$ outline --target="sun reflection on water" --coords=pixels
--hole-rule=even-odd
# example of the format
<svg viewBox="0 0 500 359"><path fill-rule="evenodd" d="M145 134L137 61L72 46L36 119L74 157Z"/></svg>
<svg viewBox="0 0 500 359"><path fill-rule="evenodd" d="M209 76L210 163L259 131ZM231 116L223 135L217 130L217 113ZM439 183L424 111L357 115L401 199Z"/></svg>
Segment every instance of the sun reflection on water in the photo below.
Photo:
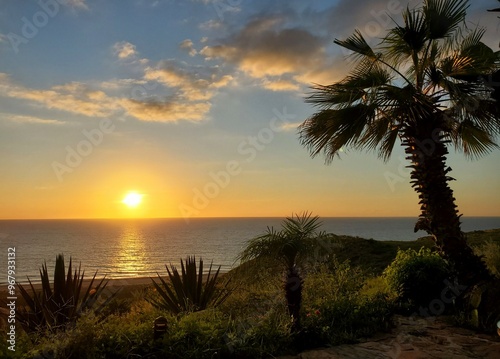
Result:
<svg viewBox="0 0 500 359"><path fill-rule="evenodd" d="M119 276L140 276L147 271L147 263L145 243L145 239L142 232L132 222L123 228L123 231L120 236L117 254L114 259L114 266Z"/></svg>

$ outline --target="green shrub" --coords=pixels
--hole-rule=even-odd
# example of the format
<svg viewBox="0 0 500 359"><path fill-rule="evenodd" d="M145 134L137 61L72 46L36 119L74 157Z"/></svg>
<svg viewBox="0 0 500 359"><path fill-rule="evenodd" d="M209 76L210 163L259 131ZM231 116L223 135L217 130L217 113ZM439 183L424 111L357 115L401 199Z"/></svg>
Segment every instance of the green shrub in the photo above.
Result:
<svg viewBox="0 0 500 359"><path fill-rule="evenodd" d="M40 337L35 341L38 344L25 354L23 358L49 358L58 359L67 358L90 359L97 358L98 349L97 342L97 336L96 332L99 332L98 320L93 313L88 313L87 315L83 315L75 324L72 328L68 328L64 331L40 333Z"/></svg>
<svg viewBox="0 0 500 359"><path fill-rule="evenodd" d="M302 316L303 329L297 339L298 348L303 349L326 345L332 345L355 342L362 337L371 335L378 331L387 329L394 305L384 292L372 290L369 295L363 294L366 283L366 278L358 267L351 267L348 262L340 263L334 260L330 265L320 267L318 271L309 275L305 284L304 309Z"/></svg>
<svg viewBox="0 0 500 359"><path fill-rule="evenodd" d="M229 318L217 310L207 309L207 310L191 313L187 313L179 317L169 325L168 331L163 340L162 345L163 350L167 350L166 354L173 358L210 358L219 353L224 345L224 335L229 323Z"/></svg>
<svg viewBox="0 0 500 359"><path fill-rule="evenodd" d="M496 276L500 278L500 245L490 240L480 247L475 250L476 254L483 256L483 260L484 260L489 270Z"/></svg>
<svg viewBox="0 0 500 359"><path fill-rule="evenodd" d="M436 253L427 248L422 247L418 252L412 249L404 251L398 250L396 257L392 263L385 269L383 275L386 280L388 285L397 295L400 304L409 305L412 309L421 306L427 307L433 299L440 298L440 294L445 286L445 280L449 278L451 274L448 264Z"/></svg>
<svg viewBox="0 0 500 359"><path fill-rule="evenodd" d="M311 348L324 345L336 345L346 343L356 343L360 338L372 335L378 331L387 330L389 326L393 306L386 296L379 295L374 297L344 298L329 301L325 301L314 309L307 312L303 321L303 332L300 339L303 348Z"/></svg>
<svg viewBox="0 0 500 359"><path fill-rule="evenodd" d="M268 357L286 352L290 349L291 339L290 330L292 322L284 306L258 316L234 319L217 309L209 309L193 313L186 313L174 319L161 344L163 358L190 358L194 359L211 358L257 358Z"/></svg>

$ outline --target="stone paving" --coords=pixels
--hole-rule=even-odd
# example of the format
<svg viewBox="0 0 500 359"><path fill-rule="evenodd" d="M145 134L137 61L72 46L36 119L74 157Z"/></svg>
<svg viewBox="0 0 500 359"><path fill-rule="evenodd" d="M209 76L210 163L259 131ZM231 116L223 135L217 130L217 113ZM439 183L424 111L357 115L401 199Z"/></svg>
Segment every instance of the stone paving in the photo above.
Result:
<svg viewBox="0 0 500 359"><path fill-rule="evenodd" d="M500 359L500 336L478 334L471 330L455 327L447 323L441 318L430 317L426 318L411 318L399 316L394 316L395 327L391 332L377 335L361 343L307 351L295 356L286 356L279 359L419 359L428 359L432 358L447 359Z"/></svg>

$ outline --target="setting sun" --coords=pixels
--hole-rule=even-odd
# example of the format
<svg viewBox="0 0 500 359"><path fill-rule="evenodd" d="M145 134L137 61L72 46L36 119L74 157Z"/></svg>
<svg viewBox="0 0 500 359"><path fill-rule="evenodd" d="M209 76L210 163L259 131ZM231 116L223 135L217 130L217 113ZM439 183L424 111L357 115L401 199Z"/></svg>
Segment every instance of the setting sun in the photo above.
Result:
<svg viewBox="0 0 500 359"><path fill-rule="evenodd" d="M135 192L130 192L129 194L128 192L122 201L122 203L123 203L128 206L128 207L133 208L137 207L142 201L142 199L143 195Z"/></svg>

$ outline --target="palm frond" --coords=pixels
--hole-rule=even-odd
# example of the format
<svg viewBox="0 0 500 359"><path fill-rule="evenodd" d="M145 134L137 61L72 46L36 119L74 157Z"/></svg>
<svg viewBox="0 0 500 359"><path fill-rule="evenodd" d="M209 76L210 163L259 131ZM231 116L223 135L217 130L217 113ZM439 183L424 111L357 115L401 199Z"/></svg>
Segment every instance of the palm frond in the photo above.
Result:
<svg viewBox="0 0 500 359"><path fill-rule="evenodd" d="M368 44L359 30L355 30L354 34L349 37L345 40L334 39L334 43L347 49L353 51L355 55L363 57L367 57L372 59L376 59L376 55L373 50Z"/></svg>
<svg viewBox="0 0 500 359"><path fill-rule="evenodd" d="M393 61L391 62L399 66L401 61L411 59L413 55L421 51L426 42L426 37L427 33L425 25L425 19L422 12L423 11L407 8L403 13L404 26L397 26L390 30L382 42L385 56Z"/></svg>
<svg viewBox="0 0 500 359"><path fill-rule="evenodd" d="M473 121L467 120L467 121L460 122L451 135L451 137L456 149L462 151L469 158L473 159L481 157L495 149L499 147L495 142L493 137L490 132L481 128Z"/></svg>
<svg viewBox="0 0 500 359"><path fill-rule="evenodd" d="M449 37L458 29L460 24L464 23L467 10L469 6L469 0L426 0L423 7L423 11L425 16L425 21L427 25L427 37L432 40L441 39Z"/></svg>
<svg viewBox="0 0 500 359"><path fill-rule="evenodd" d="M327 110L332 107L341 108L349 107L353 105L368 101L370 94L378 87L386 85L391 83L392 77L390 73L379 66L374 62L370 60L361 60L351 74L340 82L333 85L327 86L316 85L311 89L313 90L306 100L306 102Z"/></svg>
<svg viewBox="0 0 500 359"><path fill-rule="evenodd" d="M299 135L301 143L310 149L312 157L323 151L327 162L332 161L341 149L351 146L356 147L360 138L361 138L366 125L370 123L374 118L375 114L375 107L372 105L366 105L360 103L347 108L324 110L316 113L299 126Z"/></svg>
<svg viewBox="0 0 500 359"><path fill-rule="evenodd" d="M281 230L277 231L272 227L267 229L266 233L250 240L245 248L239 256L239 259L243 262L256 259L259 260L263 259L265 260L269 259L280 262L289 268L294 266L299 261L306 260L313 251L317 239L323 235L317 229L322 225L318 217L306 212L301 215L297 214L287 218L283 221Z"/></svg>

